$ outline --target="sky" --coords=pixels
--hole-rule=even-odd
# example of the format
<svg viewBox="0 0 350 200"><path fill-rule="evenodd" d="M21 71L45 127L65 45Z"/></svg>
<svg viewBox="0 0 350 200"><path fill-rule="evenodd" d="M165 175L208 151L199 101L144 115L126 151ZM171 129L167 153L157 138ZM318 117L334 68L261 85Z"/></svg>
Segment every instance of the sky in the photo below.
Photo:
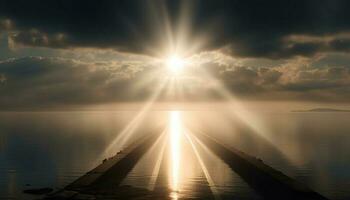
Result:
<svg viewBox="0 0 350 200"><path fill-rule="evenodd" d="M62 0L0 0L0 108L13 108L49 105L83 105L146 101L155 96L158 101L184 101L188 102L209 101L219 101L225 99L227 93L241 100L270 101L306 101L340 103L350 102L350 14L349 10L350 2L346 0L247 0L243 1L233 0L190 0L186 1L164 0L101 0L97 1L83 0L68 1ZM185 64L181 73L170 73L166 66L169 58L175 55Z"/></svg>

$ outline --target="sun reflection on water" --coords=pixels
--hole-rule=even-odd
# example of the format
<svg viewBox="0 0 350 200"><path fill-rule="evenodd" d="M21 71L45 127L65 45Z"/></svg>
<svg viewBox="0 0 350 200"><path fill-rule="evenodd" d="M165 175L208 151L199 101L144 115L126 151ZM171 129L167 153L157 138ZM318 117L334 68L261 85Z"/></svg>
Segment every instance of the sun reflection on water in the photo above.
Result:
<svg viewBox="0 0 350 200"><path fill-rule="evenodd" d="M172 192L169 196L173 199L178 199L179 183L180 166L181 144L181 138L183 129L182 125L181 114L179 111L171 111L170 114L170 119L169 123L170 128L169 132L170 136L170 168L170 186L172 190Z"/></svg>

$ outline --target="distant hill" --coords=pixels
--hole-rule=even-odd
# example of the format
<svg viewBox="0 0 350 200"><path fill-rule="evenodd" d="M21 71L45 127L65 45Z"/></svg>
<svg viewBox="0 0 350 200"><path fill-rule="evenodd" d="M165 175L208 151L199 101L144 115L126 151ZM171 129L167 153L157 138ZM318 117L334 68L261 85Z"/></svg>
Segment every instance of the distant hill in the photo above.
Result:
<svg viewBox="0 0 350 200"><path fill-rule="evenodd" d="M350 110L343 109L339 109L325 108L313 108L315 109L303 110L295 110L291 112L350 112Z"/></svg>

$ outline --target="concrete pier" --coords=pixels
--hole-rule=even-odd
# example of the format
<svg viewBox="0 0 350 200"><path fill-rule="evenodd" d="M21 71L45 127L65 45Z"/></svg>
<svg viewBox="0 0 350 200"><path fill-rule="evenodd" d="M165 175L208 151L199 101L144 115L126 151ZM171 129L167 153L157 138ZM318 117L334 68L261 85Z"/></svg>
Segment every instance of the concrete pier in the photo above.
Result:
<svg viewBox="0 0 350 200"><path fill-rule="evenodd" d="M147 151L160 135L156 133L150 133L144 138L132 144L126 148L119 152L114 156L108 159L104 160L101 164L78 179L64 188L64 190L72 191L85 192L89 193L92 191L96 191L103 190L107 187L112 185L117 187L133 168L137 162Z"/></svg>
<svg viewBox="0 0 350 200"><path fill-rule="evenodd" d="M240 175L245 182L266 199L303 200L326 200L326 198L310 189L306 186L289 177L267 165L261 160L246 154L236 149L224 145L213 138L203 133L199 133L194 136L197 138L233 169L238 175Z"/></svg>

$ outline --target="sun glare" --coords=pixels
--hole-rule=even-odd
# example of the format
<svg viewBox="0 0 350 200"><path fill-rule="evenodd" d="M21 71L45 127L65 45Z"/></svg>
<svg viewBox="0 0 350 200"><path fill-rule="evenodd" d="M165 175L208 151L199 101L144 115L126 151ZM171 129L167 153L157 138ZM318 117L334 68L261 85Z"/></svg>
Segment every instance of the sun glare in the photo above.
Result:
<svg viewBox="0 0 350 200"><path fill-rule="evenodd" d="M175 195L179 188L178 188L180 164L180 139L182 130L181 121L181 116L179 112L180 111L172 111L170 114L170 141L171 151L170 149L171 157L171 187L174 192L176 192L172 195ZM172 198L175 199L177 198Z"/></svg>
<svg viewBox="0 0 350 200"><path fill-rule="evenodd" d="M181 58L176 55L171 55L173 56L168 57L166 61L166 64L168 68L171 72L176 74L182 71L185 65L185 63L184 59Z"/></svg>

